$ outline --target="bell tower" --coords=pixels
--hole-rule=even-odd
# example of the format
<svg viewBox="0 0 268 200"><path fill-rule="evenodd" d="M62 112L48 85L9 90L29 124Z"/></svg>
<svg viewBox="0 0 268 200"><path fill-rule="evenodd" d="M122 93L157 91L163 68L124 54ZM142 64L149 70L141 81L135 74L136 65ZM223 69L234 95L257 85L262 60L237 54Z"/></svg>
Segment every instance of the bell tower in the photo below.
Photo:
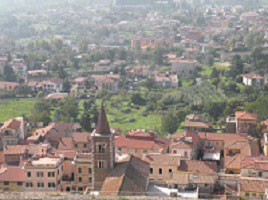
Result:
<svg viewBox="0 0 268 200"><path fill-rule="evenodd" d="M94 190L100 190L103 183L106 177L114 167L115 160L114 139L114 135L111 133L109 124L107 118L104 106L104 103L102 102L101 108L96 128L92 133L91 137L92 145L92 149L94 169L93 168L94 178L93 183Z"/></svg>

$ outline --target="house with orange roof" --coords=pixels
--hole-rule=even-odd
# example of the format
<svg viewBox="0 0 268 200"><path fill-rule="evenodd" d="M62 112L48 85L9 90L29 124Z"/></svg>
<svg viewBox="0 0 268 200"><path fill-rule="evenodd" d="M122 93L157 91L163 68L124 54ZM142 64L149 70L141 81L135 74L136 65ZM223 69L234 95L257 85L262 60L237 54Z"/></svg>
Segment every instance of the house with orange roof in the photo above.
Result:
<svg viewBox="0 0 268 200"><path fill-rule="evenodd" d="M136 130L131 130L127 135L123 136L119 136L115 137L115 151L119 154L129 154L134 155L141 158L145 153L163 153L167 152L168 146L168 140L162 138L154 133L144 130L138 129Z"/></svg>
<svg viewBox="0 0 268 200"><path fill-rule="evenodd" d="M268 157L261 156L257 157L255 156L251 156L253 157L246 157L242 160L240 165L241 169L241 176L246 177L252 177L263 178L267 179L268 177Z"/></svg>
<svg viewBox="0 0 268 200"><path fill-rule="evenodd" d="M177 133L179 134L172 135L169 145L169 153L173 155L179 156L182 159L190 160L195 159L197 159L198 155L199 147L200 149L199 142L199 138L198 134L195 133L190 131L186 131L183 133Z"/></svg>
<svg viewBox="0 0 268 200"><path fill-rule="evenodd" d="M247 86L260 86L264 84L264 77L258 74L254 73L251 73L247 74L243 74L241 75L243 84Z"/></svg>
<svg viewBox="0 0 268 200"><path fill-rule="evenodd" d="M258 116L259 115L252 113L240 111L235 112L235 117L227 117L226 122L226 131L232 133L254 133L255 130L256 132Z"/></svg>
<svg viewBox="0 0 268 200"><path fill-rule="evenodd" d="M18 118L11 119L5 122L4 123L0 128L0 132L1 140L0 148L3 148L8 145L14 145L18 144L19 141L25 139L27 136L27 123L22 117L18 117Z"/></svg>
<svg viewBox="0 0 268 200"><path fill-rule="evenodd" d="M21 165L20 167L4 167L0 168L0 189L4 191L16 191L16 192L20 191L24 191L24 187L25 177L24 170Z"/></svg>
<svg viewBox="0 0 268 200"><path fill-rule="evenodd" d="M19 83L15 82L2 82L1 80L0 84L0 88L1 90L12 91L16 91L14 90L18 89L19 85Z"/></svg>

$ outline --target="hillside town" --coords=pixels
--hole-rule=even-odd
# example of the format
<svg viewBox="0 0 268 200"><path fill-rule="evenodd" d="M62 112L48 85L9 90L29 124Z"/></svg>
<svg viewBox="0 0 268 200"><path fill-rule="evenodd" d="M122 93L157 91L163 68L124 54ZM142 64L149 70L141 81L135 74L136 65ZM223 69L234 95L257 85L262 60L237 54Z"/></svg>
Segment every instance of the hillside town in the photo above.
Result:
<svg viewBox="0 0 268 200"><path fill-rule="evenodd" d="M87 1L83 0L50 0L38 2L31 0L3 1L0 6L0 199L17 199L24 195L35 193L45 195L39 199L52 195L72 199L76 198L101 199L109 198L130 199L146 198L203 199L268 199L268 2L260 0L207 1L201 0L114 0Z"/></svg>

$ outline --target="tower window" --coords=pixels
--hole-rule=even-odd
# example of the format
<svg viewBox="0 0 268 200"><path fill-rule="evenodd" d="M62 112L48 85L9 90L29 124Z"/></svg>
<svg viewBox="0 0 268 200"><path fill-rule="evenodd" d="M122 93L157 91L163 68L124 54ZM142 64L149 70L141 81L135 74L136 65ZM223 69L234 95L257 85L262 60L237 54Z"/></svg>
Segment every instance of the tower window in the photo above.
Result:
<svg viewBox="0 0 268 200"><path fill-rule="evenodd" d="M98 161L98 168L104 168L104 161Z"/></svg>
<svg viewBox="0 0 268 200"><path fill-rule="evenodd" d="M98 144L97 149L98 153L105 153L106 145L104 144Z"/></svg>

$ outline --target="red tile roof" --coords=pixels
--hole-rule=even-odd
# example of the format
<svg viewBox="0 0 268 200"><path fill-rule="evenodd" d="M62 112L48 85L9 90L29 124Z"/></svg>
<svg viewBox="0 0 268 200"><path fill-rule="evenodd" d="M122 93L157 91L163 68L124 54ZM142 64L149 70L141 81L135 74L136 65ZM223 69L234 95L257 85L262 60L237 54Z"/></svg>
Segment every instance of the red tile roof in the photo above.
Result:
<svg viewBox="0 0 268 200"><path fill-rule="evenodd" d="M123 162L116 164L111 173L106 178L102 186L100 193L103 196L107 196L128 195L141 195L145 193L146 192L149 173L149 164L143 161L136 157L132 156L130 156L129 160L125 162Z"/></svg>
<svg viewBox="0 0 268 200"><path fill-rule="evenodd" d="M195 173L213 174L216 174L217 172L217 163L215 162L207 161L189 160L181 160L180 165L178 169L179 171L183 171Z"/></svg>
<svg viewBox="0 0 268 200"><path fill-rule="evenodd" d="M1 168L0 171L0 181L17 182L24 182L25 180L24 169L23 169L19 167L10 167L6 168Z"/></svg>
<svg viewBox="0 0 268 200"><path fill-rule="evenodd" d="M245 112L238 111L234 113L236 114L235 115L236 119L242 120L246 120L257 121L258 116L257 114Z"/></svg>
<svg viewBox="0 0 268 200"><path fill-rule="evenodd" d="M4 155L11 155L24 154L26 152L27 146L25 145L13 145L11 146L5 146L4 151Z"/></svg>
<svg viewBox="0 0 268 200"><path fill-rule="evenodd" d="M6 128L15 130L19 128L21 124L21 122L15 119L11 119L5 122L4 123L2 127L0 128L2 129Z"/></svg>
<svg viewBox="0 0 268 200"><path fill-rule="evenodd" d="M86 132L82 133L78 132L75 133L74 134L73 132L72 137L75 143L89 143L91 138L91 134Z"/></svg>

